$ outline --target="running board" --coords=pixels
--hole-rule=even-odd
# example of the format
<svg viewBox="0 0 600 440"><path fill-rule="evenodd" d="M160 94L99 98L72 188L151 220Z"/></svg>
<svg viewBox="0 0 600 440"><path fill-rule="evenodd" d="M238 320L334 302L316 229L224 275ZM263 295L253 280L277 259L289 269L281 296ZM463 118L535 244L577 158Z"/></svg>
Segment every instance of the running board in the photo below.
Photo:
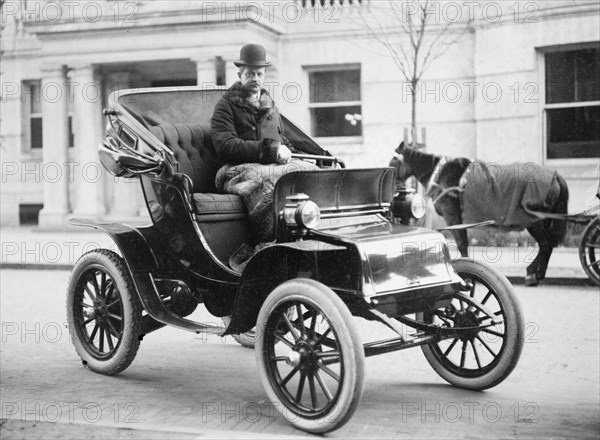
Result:
<svg viewBox="0 0 600 440"><path fill-rule="evenodd" d="M199 334L204 333L222 336L225 331L225 327L204 324L181 317L169 310L160 297L159 293L151 273L144 273L142 274L133 274L133 280L137 290L139 299L148 315L160 323Z"/></svg>

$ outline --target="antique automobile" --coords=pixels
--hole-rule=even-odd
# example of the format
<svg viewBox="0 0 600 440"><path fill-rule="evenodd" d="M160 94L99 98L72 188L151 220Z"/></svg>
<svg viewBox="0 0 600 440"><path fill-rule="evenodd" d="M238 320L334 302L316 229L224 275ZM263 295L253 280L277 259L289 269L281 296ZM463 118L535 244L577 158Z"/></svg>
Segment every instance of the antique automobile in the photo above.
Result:
<svg viewBox="0 0 600 440"><path fill-rule="evenodd" d="M114 240L120 254L101 248L84 254L75 265L68 286L67 312L72 341L84 365L99 374L114 375L126 369L136 356L142 337L167 325L197 333L235 336L244 345L255 346L258 373L270 401L291 424L310 433L325 433L342 427L354 414L363 392L365 357L420 346L430 366L451 385L470 390L484 390L503 382L515 368L523 347L524 323L520 306L506 277L490 267L464 258L452 261L442 233L412 225L411 215L420 216L418 198L406 191L396 191L394 168L348 169L284 117L286 137L302 152L295 160L312 161L319 169L286 173L275 184L273 208L276 241L254 253L241 273L229 267L229 257L244 243L251 241L247 212L238 196L217 193L214 180L220 164L211 141L209 125L212 110L223 91L188 87L124 90L113 93L105 113L108 120L107 135L99 150L100 161L113 175L139 179L152 224L143 227L74 218L71 223L103 230ZM377 322L394 332L395 336L362 343L357 317ZM189 317L200 303L214 316L223 318L223 326L202 324Z"/></svg>

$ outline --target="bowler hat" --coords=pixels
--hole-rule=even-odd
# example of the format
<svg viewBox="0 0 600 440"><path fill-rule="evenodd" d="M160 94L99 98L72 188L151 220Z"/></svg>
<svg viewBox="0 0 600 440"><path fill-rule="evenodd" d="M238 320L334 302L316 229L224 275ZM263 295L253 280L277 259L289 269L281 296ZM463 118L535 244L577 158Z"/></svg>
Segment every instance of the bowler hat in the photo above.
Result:
<svg viewBox="0 0 600 440"><path fill-rule="evenodd" d="M256 44L246 44L241 48L240 53L240 60L234 61L234 64L239 67L241 66L264 67L270 66L272 64L266 61L266 52L264 47L260 45Z"/></svg>

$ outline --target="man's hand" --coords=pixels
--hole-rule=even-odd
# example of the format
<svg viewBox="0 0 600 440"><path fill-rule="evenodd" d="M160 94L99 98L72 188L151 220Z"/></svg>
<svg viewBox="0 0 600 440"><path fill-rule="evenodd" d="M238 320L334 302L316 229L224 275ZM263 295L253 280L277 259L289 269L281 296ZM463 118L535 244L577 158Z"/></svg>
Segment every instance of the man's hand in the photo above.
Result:
<svg viewBox="0 0 600 440"><path fill-rule="evenodd" d="M291 159L292 154L290 150L286 145L280 144L278 148L277 155L277 163L280 164L284 164L288 163Z"/></svg>

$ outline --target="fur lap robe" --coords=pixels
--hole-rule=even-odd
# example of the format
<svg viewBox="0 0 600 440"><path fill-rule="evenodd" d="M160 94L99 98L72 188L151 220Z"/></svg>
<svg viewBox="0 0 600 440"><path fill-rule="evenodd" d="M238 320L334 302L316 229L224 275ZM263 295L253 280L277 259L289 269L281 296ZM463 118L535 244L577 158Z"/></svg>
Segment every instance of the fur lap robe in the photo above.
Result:
<svg viewBox="0 0 600 440"><path fill-rule="evenodd" d="M303 160L293 160L289 163L281 165L251 163L235 165L226 165L220 168L215 179L216 187L220 192L234 194L242 198L247 208L254 238L258 244L275 240L274 232L273 194L276 181L283 175L295 171L318 170L317 166Z"/></svg>

